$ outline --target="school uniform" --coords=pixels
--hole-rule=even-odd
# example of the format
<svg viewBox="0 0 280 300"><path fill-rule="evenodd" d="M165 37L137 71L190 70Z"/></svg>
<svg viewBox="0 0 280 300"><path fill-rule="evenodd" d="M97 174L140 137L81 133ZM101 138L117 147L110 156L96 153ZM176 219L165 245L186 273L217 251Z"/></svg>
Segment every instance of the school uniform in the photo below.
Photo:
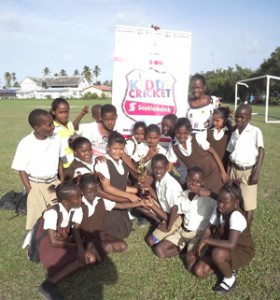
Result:
<svg viewBox="0 0 280 300"><path fill-rule="evenodd" d="M135 161L138 162L139 162L141 158L146 156L150 148L146 142L142 142L144 143L139 144L138 151L138 160ZM157 147L159 155L160 154L162 154L166 156L167 152L165 148L158 144ZM145 163L145 166L149 174L153 173L152 172L151 164L151 160L150 160Z"/></svg>
<svg viewBox="0 0 280 300"><path fill-rule="evenodd" d="M176 138L175 142L170 145L167 155L167 159L174 164L178 158L182 160L188 169L195 167L200 167L204 171L205 177L205 181L204 186L209 189L214 193L218 193L223 184L220 171L214 158L210 153L202 149L198 143L196 139L196 135L190 135L186 142L186 150Z"/></svg>
<svg viewBox="0 0 280 300"><path fill-rule="evenodd" d="M70 165L65 171L64 173L65 175L65 180L67 181L71 181L76 177L79 175L81 175L94 172L94 163L87 163L80 160L79 158L75 157L75 158Z"/></svg>
<svg viewBox="0 0 280 300"><path fill-rule="evenodd" d="M241 180L240 189L241 187L242 194L244 201L244 207L245 211L250 211L256 209L257 205L257 184L253 185L248 185L248 181L251 175L257 161L259 148L264 148L263 136L260 129L248 123L246 127L240 135L237 128L232 134L229 143L226 150L230 153L229 158L231 163L231 167L230 178L234 180L238 179Z"/></svg>
<svg viewBox="0 0 280 300"><path fill-rule="evenodd" d="M175 205L179 206L178 205L179 199L182 195L182 188L180 184L167 172L164 176L160 181L155 181L155 185L157 196L160 206L162 210L169 214L171 208ZM182 217L181 219L180 215L174 223L170 231L168 232L163 232L159 229L155 229L153 233L152 233L155 238L159 241L163 239L168 235L169 235L180 227L182 223Z"/></svg>
<svg viewBox="0 0 280 300"><path fill-rule="evenodd" d="M64 155L61 151L61 145L59 137L55 134L43 140L40 140L36 138L33 132L25 137L19 142L13 162L11 167L18 171L25 171L28 175L31 187L31 190L28 195L27 202L27 212L26 229L30 231L44 210L46 210L49 206L53 205L56 198L55 192L50 192L48 188L53 184L58 185L59 181L57 177L58 174L59 158Z"/></svg>
<svg viewBox="0 0 280 300"><path fill-rule="evenodd" d="M53 208L46 210L43 214L37 233L36 238L40 237L44 231L50 229L56 231L56 233L62 236L70 236L71 224L74 223L80 224L82 220L82 209L80 208L70 209L68 212L60 202L59 205L59 213ZM52 276L58 272L65 266L72 262L77 260L78 251L77 247L69 247L59 248L51 246L50 239L47 233L42 239L39 244L38 253L39 251L40 262L43 264L47 271L47 276Z"/></svg>
<svg viewBox="0 0 280 300"><path fill-rule="evenodd" d="M229 236L230 230L235 230L240 232L235 249L230 251L231 261L231 269L236 270L241 266L249 264L255 253L253 241L250 231L250 228L247 224L246 218L241 210L237 208L224 219L222 215L215 210L214 211L210 219L210 224L215 225L217 229L216 232L217 237L223 240L228 240ZM210 249L214 247L210 247Z"/></svg>
<svg viewBox="0 0 280 300"><path fill-rule="evenodd" d="M126 165L120 160L117 162L110 157L109 155L105 155L108 161L104 162L97 162L95 166L95 171L101 173L105 178L110 180L111 185L117 188L122 191L126 191L128 174L128 169ZM129 211L125 210L114 209L114 210L106 212L104 224L104 231L120 239L127 237L131 233L132 224L129 219L128 212Z"/></svg>
<svg viewBox="0 0 280 300"><path fill-rule="evenodd" d="M189 197L189 191L185 190L179 199L178 206L178 213L183 215L183 223L182 227L178 228L174 233L164 238L177 246L178 246L181 251L188 243L188 251L192 250L195 246L198 241L201 237L205 229L208 227L210 218L214 209L216 208L216 201L210 197L204 197L195 195L192 201Z"/></svg>
<svg viewBox="0 0 280 300"><path fill-rule="evenodd" d="M97 250L102 257L106 254L104 248L107 243L111 241L117 241L118 239L104 231L104 223L107 210L108 211L112 211L117 203L115 202L97 197L96 197L91 204L84 196L82 199L82 204L83 218L80 227L81 236L85 239L86 243L92 242Z"/></svg>
<svg viewBox="0 0 280 300"><path fill-rule="evenodd" d="M54 120L53 123L55 127L54 129L54 133L56 133L59 137L61 141L61 147L62 151L64 154L61 159L63 164L63 168L68 168L73 160L74 160L74 156L73 151L69 146L69 137L74 135L75 131L73 123L70 121L67 122L66 126L63 125Z"/></svg>

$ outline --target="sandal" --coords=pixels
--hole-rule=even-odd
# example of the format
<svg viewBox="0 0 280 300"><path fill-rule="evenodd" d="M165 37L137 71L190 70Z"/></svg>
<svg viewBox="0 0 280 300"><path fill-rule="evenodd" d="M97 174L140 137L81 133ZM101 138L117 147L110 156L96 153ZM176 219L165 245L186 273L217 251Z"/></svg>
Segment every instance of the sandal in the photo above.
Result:
<svg viewBox="0 0 280 300"><path fill-rule="evenodd" d="M233 286L230 286L226 283L223 281L219 284L216 285L213 290L215 290L213 291L219 294L225 294L229 292L231 290L236 286L236 279L233 284L231 285Z"/></svg>

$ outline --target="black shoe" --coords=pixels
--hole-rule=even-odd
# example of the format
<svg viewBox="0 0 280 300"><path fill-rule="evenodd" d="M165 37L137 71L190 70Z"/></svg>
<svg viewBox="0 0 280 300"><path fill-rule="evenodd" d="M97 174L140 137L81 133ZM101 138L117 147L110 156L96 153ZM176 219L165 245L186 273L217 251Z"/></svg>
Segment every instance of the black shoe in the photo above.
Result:
<svg viewBox="0 0 280 300"><path fill-rule="evenodd" d="M231 285L233 286L230 286L226 283L223 281L219 284L216 285L213 290L218 294L225 294L231 291L236 285L236 279L233 284Z"/></svg>
<svg viewBox="0 0 280 300"><path fill-rule="evenodd" d="M56 290L56 285L50 281L46 279L46 280L42 282L38 289L38 293L46 299L49 300L63 300L62 294L61 296Z"/></svg>

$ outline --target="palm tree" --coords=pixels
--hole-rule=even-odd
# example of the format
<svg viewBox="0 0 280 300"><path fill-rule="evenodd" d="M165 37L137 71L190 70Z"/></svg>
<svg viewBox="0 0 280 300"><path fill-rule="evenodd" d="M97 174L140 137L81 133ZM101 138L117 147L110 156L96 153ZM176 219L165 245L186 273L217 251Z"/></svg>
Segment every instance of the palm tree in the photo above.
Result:
<svg viewBox="0 0 280 300"><path fill-rule="evenodd" d="M54 73L55 78L56 77L60 75L58 73Z"/></svg>
<svg viewBox="0 0 280 300"><path fill-rule="evenodd" d="M81 74L87 79L90 84L92 81L92 75L89 67L85 65Z"/></svg>
<svg viewBox="0 0 280 300"><path fill-rule="evenodd" d="M6 87L10 87L11 85L11 80L12 76L10 72L5 72L5 75L4 75L6 83Z"/></svg>
<svg viewBox="0 0 280 300"><path fill-rule="evenodd" d="M59 73L60 76L67 76L67 72L63 69L61 69Z"/></svg>
<svg viewBox="0 0 280 300"><path fill-rule="evenodd" d="M97 65L93 68L92 72L96 79L97 82L97 78L101 73L101 68Z"/></svg>
<svg viewBox="0 0 280 300"><path fill-rule="evenodd" d="M47 67L46 66L43 70L43 72L42 72L44 77L49 75L51 72L49 68Z"/></svg>
<svg viewBox="0 0 280 300"><path fill-rule="evenodd" d="M73 75L74 76L79 76L80 74L78 69L75 69Z"/></svg>
<svg viewBox="0 0 280 300"><path fill-rule="evenodd" d="M17 79L16 77L16 73L14 72L12 72L11 77L12 83L13 81L13 86L15 86L15 83Z"/></svg>

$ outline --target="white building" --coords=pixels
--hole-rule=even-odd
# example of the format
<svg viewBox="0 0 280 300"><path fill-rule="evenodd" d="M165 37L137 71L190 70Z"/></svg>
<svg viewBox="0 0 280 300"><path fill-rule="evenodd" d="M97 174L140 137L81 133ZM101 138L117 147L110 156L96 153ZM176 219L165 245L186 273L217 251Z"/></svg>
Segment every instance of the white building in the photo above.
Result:
<svg viewBox="0 0 280 300"><path fill-rule="evenodd" d="M21 89L17 93L17 98L24 99L32 98L41 99L45 99L50 98L54 99L59 97L68 98L81 98L83 95L83 90L91 85L84 76L55 76L53 77L26 77L20 84Z"/></svg>

